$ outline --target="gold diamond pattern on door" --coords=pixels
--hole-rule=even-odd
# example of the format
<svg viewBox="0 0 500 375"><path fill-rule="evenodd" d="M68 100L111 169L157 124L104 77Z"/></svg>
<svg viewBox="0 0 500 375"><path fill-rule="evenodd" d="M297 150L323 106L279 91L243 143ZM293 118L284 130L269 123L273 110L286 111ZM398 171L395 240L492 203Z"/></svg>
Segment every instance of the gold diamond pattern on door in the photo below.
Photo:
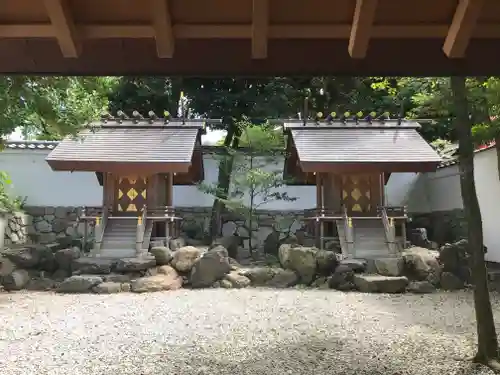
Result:
<svg viewBox="0 0 500 375"><path fill-rule="evenodd" d="M369 175L344 175L342 178L342 199L344 204L346 205L349 212L367 213L371 211L371 180Z"/></svg>
<svg viewBox="0 0 500 375"><path fill-rule="evenodd" d="M140 212L146 203L147 193L147 179L144 177L139 177L134 176L130 177L119 177L117 187L115 198L116 211L123 213L135 213Z"/></svg>

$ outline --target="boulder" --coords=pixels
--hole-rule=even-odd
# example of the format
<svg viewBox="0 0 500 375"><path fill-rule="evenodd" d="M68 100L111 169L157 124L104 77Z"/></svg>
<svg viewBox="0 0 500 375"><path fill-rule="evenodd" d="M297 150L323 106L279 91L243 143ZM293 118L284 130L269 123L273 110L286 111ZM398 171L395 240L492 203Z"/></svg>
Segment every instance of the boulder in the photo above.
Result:
<svg viewBox="0 0 500 375"><path fill-rule="evenodd" d="M157 274L159 275L153 276L142 277L132 281L131 286L131 291L137 293L151 292L176 290L182 288L182 280L181 276Z"/></svg>
<svg viewBox="0 0 500 375"><path fill-rule="evenodd" d="M471 281L471 273L469 261L470 255L470 250L468 242L465 238L451 244L446 244L439 249L439 261L443 267L443 271L451 272L461 280L467 283Z"/></svg>
<svg viewBox="0 0 500 375"><path fill-rule="evenodd" d="M405 263L402 257L393 257L391 258L378 258L374 260L375 269L378 274L385 276L399 276L403 274L404 268Z"/></svg>
<svg viewBox="0 0 500 375"><path fill-rule="evenodd" d="M408 279L404 276L397 276L397 277L377 275L361 274L355 274L353 277L354 284L360 292L371 293L369 292L392 293L401 293L405 291L408 284Z"/></svg>
<svg viewBox="0 0 500 375"><path fill-rule="evenodd" d="M234 259L233 258L229 258L229 263L231 267L231 270L237 270L243 267Z"/></svg>
<svg viewBox="0 0 500 375"><path fill-rule="evenodd" d="M221 280L224 276L230 272L231 266L230 268L228 257L226 256L227 252L224 247L218 246L217 247L204 253L201 257L196 260L191 270L190 279L190 285L194 288L210 287L215 281Z"/></svg>
<svg viewBox="0 0 500 375"><path fill-rule="evenodd" d="M32 278L27 284L25 288L28 290L33 291L45 291L52 290L56 286L56 282L53 279L45 277L39 277L35 278Z"/></svg>
<svg viewBox="0 0 500 375"><path fill-rule="evenodd" d="M123 283L127 283L137 278L141 277L140 273L130 273L122 274L113 273L105 275L102 276L105 283L106 282Z"/></svg>
<svg viewBox="0 0 500 375"><path fill-rule="evenodd" d="M211 246L209 249L210 252L215 252L219 254L220 254L220 256L227 258L229 257L229 252L224 246L220 245L214 245L216 246Z"/></svg>
<svg viewBox="0 0 500 375"><path fill-rule="evenodd" d="M293 271L288 269L288 270L280 268L272 268L273 274L271 279L265 283L265 286L276 288L284 288L291 287L297 284L299 280L298 275Z"/></svg>
<svg viewBox="0 0 500 375"><path fill-rule="evenodd" d="M263 249L265 254L269 254L277 256L278 254L279 249L280 245L280 234L279 232L274 230L265 238L264 243Z"/></svg>
<svg viewBox="0 0 500 375"><path fill-rule="evenodd" d="M275 272L274 268L268 267L251 267L253 268L239 269L238 273L248 278L253 286L264 286L275 276Z"/></svg>
<svg viewBox="0 0 500 375"><path fill-rule="evenodd" d="M344 265L348 267L355 273L361 273L366 271L367 265L367 261L364 259L344 259L339 262L339 265Z"/></svg>
<svg viewBox="0 0 500 375"><path fill-rule="evenodd" d="M350 266L343 264L339 264L335 269L335 270L331 277L328 278L328 283L330 288L340 290L350 290L354 288L353 280L354 272Z"/></svg>
<svg viewBox="0 0 500 375"><path fill-rule="evenodd" d="M427 280L429 281L434 280L438 281L441 271L441 267L438 260L439 252L420 247L413 247L406 249L401 253L404 261L406 270L412 278L422 281Z"/></svg>
<svg viewBox="0 0 500 375"><path fill-rule="evenodd" d="M0 256L0 277L6 276L11 274L16 268L15 264L10 260L6 257Z"/></svg>
<svg viewBox="0 0 500 375"><path fill-rule="evenodd" d="M202 254L201 250L195 247L189 246L185 246L174 252L173 260L172 258L171 264L177 271L182 272L190 272L195 262L200 258Z"/></svg>
<svg viewBox="0 0 500 375"><path fill-rule="evenodd" d="M99 284L103 282L102 278L96 275L75 275L66 279L61 283L59 285L56 291L60 293L86 293L91 292L92 288Z"/></svg>
<svg viewBox="0 0 500 375"><path fill-rule="evenodd" d="M12 272L8 275L1 278L2 284L6 291L13 291L20 290L26 287L30 279L29 271L21 269L17 269Z"/></svg>
<svg viewBox="0 0 500 375"><path fill-rule="evenodd" d="M93 287L92 290L94 293L101 294L109 294L118 293L122 291L122 283L116 282L103 282Z"/></svg>
<svg viewBox="0 0 500 375"><path fill-rule="evenodd" d="M54 281L58 281L58 282L62 281L70 276L71 276L71 272L68 271L63 269L58 269L53 273L51 277Z"/></svg>
<svg viewBox="0 0 500 375"><path fill-rule="evenodd" d="M34 245L32 246L27 246L19 248L5 250L2 255L14 263L19 268L37 268L49 271L55 271L55 263L54 256L50 249L43 245Z"/></svg>
<svg viewBox="0 0 500 375"><path fill-rule="evenodd" d="M304 247L300 246L296 247L288 244L284 244L280 246L279 253L279 260L284 269L288 269L297 273L300 279L300 282L308 285L314 280L317 270L316 254L318 250L316 248Z"/></svg>
<svg viewBox="0 0 500 375"><path fill-rule="evenodd" d="M463 289L465 287L464 282L464 281L454 274L452 272L444 271L441 275L440 281L440 285L442 289L451 291Z"/></svg>
<svg viewBox="0 0 500 375"><path fill-rule="evenodd" d="M54 255L55 261L57 265L58 269L62 269L67 270L71 273L73 263L76 259L80 258L81 253L79 247L70 247L72 248L67 248L56 251Z"/></svg>
<svg viewBox="0 0 500 375"><path fill-rule="evenodd" d="M251 280L247 277L242 275L235 271L231 271L229 274L225 275L223 280L220 281L223 282L229 282L231 286L231 288L244 288L250 286L251 282ZM222 287L224 287L224 284L223 286L221 282Z"/></svg>
<svg viewBox="0 0 500 375"><path fill-rule="evenodd" d="M172 251L168 248L164 246L156 246L151 248L150 252L155 258L157 266L158 265L165 265L169 264L173 257Z"/></svg>
<svg viewBox="0 0 500 375"><path fill-rule="evenodd" d="M114 262L110 260L93 257L81 257L74 260L71 266L75 273L76 274L109 274L114 264Z"/></svg>
<svg viewBox="0 0 500 375"><path fill-rule="evenodd" d="M228 280L224 279L218 281L219 285L219 287L227 289L235 288L232 283Z"/></svg>
<svg viewBox="0 0 500 375"><path fill-rule="evenodd" d="M212 247L214 247L218 245L220 245L227 249L227 251L230 257L233 258L237 259L238 257L238 248L243 245L243 238L237 235L228 235L230 236L225 236L217 239L212 243Z"/></svg>
<svg viewBox="0 0 500 375"><path fill-rule="evenodd" d="M121 272L125 273L130 272L137 272L147 270L148 268L152 268L156 266L156 260L154 257L146 256L148 257L132 258L120 259L116 264L114 268L117 272Z"/></svg>
<svg viewBox="0 0 500 375"><path fill-rule="evenodd" d="M334 271L339 261L335 252L326 250L318 250L316 253L317 270L317 274L326 276L331 275Z"/></svg>
<svg viewBox="0 0 500 375"><path fill-rule="evenodd" d="M184 238L180 237L179 238L171 239L169 241L169 246L170 250L175 251L181 248L186 246L186 242Z"/></svg>
<svg viewBox="0 0 500 375"><path fill-rule="evenodd" d="M412 293L419 294L423 294L432 293L436 291L436 287L431 283L428 281L411 281L407 287L407 291Z"/></svg>

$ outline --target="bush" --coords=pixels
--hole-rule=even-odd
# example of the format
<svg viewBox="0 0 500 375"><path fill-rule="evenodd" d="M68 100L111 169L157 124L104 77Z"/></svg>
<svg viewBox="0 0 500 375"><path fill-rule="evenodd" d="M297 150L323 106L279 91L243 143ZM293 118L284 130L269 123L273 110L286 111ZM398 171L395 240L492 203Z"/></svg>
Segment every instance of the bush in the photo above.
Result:
<svg viewBox="0 0 500 375"><path fill-rule="evenodd" d="M12 213L17 211L21 211L25 201L25 198L19 197L12 197L9 193L9 189L12 184L12 182L8 174L4 171L0 171L0 212Z"/></svg>

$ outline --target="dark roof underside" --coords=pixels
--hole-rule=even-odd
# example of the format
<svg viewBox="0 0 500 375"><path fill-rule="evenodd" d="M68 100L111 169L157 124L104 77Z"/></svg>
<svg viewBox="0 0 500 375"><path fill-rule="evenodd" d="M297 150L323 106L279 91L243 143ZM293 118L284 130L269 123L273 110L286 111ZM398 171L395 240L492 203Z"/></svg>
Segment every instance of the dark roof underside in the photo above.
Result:
<svg viewBox="0 0 500 375"><path fill-rule="evenodd" d="M414 128L375 128L350 128L346 127L334 128L306 126L302 128L294 127L291 131L302 169L306 171L319 171L329 166L371 165L383 170L387 167L386 171L419 171L422 166L428 169L437 167L441 159L431 146L422 138Z"/></svg>
<svg viewBox="0 0 500 375"><path fill-rule="evenodd" d="M200 128L187 126L177 127L167 125L162 127L156 126L131 126L101 127L94 130L85 130L77 137L65 139L50 153L46 159L50 166L55 170L115 172L119 170L139 168L146 173L179 172L187 172L192 160L195 144Z"/></svg>

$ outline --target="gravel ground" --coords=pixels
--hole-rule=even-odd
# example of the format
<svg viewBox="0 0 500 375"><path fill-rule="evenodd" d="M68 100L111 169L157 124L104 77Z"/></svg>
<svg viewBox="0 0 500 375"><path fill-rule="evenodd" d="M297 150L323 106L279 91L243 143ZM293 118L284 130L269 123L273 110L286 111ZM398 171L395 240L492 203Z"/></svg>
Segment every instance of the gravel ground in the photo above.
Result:
<svg viewBox="0 0 500 375"><path fill-rule="evenodd" d="M184 290L173 292L144 294L90 295L58 295L43 293L0 294L0 375L30 374L73 375L93 374L106 375L204 374L231 375L253 374L385 374L462 375L493 374L488 370L462 360L474 354L475 330L471 295L467 292L439 293L424 296L408 295L395 296L310 290L261 290L257 289L231 290L214 289L195 291ZM494 298L495 318L500 322L500 299Z"/></svg>

